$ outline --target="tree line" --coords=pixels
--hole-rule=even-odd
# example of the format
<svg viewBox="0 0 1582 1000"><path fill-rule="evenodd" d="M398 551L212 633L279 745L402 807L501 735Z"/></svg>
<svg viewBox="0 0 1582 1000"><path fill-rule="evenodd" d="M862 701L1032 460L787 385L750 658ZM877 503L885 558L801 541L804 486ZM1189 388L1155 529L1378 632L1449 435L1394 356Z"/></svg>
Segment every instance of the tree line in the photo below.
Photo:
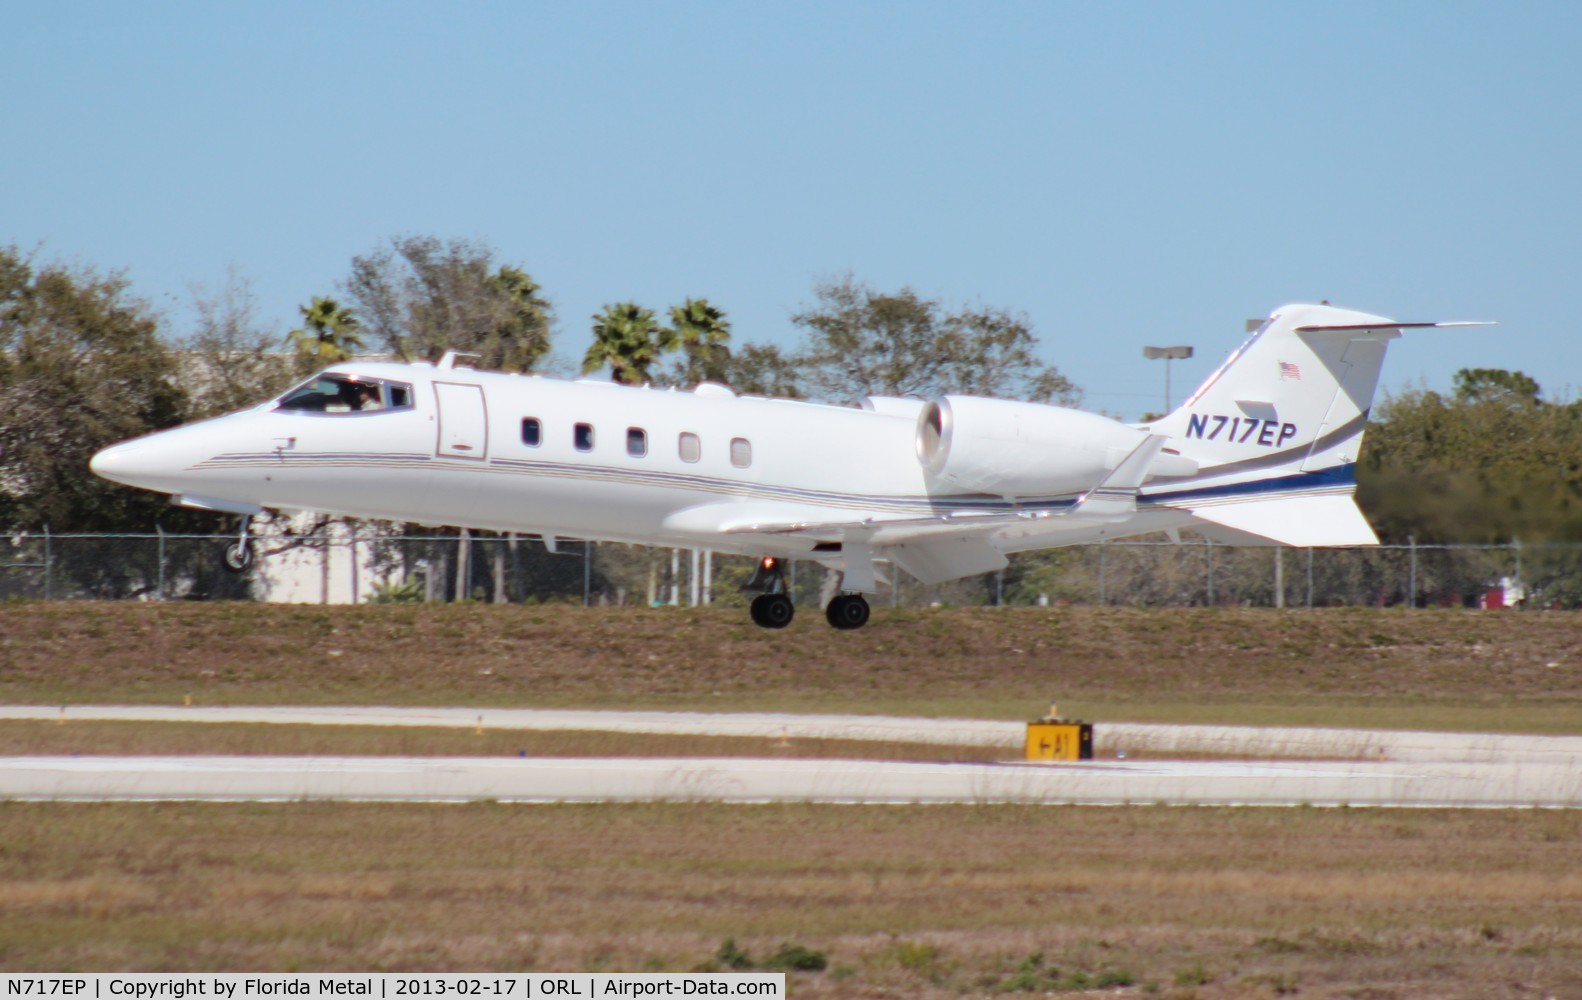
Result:
<svg viewBox="0 0 1582 1000"><path fill-rule="evenodd" d="M280 392L305 374L363 352L409 360L435 359L446 349L476 354L479 368L526 372L556 367L551 354L557 318L551 298L524 267L500 262L494 249L481 241L405 235L353 259L345 279L301 306L301 326L284 335L259 323L247 283L233 273L220 288L195 293L193 330L178 334L116 273L44 261L13 246L0 248L0 525L12 531L48 528L55 532L206 531L218 526L213 514L171 508L162 496L112 485L87 473L88 458L107 444L176 424L249 406ZM704 297L689 297L663 311L632 301L613 301L589 318L581 372L607 371L617 383L689 387L708 380L748 393L851 404L868 395L923 397L954 392L1073 405L1080 393L1056 367L1040 359L1038 340L1026 315L1000 307L948 305L907 288L883 292L847 275L815 284L812 303L788 317L802 338L794 348L736 341L727 311ZM1385 541L1442 542L1582 541L1582 402L1546 400L1536 381L1518 371L1461 371L1451 394L1411 390L1376 408L1359 470L1361 504Z"/></svg>

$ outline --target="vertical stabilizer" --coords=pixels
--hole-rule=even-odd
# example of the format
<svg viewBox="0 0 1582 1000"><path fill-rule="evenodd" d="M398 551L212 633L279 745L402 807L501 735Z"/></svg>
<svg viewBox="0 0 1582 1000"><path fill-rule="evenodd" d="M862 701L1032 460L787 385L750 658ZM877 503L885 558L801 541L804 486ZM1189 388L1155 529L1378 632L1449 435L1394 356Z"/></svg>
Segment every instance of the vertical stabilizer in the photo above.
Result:
<svg viewBox="0 0 1582 1000"><path fill-rule="evenodd" d="M1169 435L1172 447L1197 461L1204 474L1230 466L1284 467L1289 471L1318 471L1348 466L1355 461L1383 361L1386 342L1398 336L1401 325L1383 317L1321 305L1289 305L1275 311L1256 333L1221 365L1178 410L1153 424L1151 431Z"/></svg>
<svg viewBox="0 0 1582 1000"><path fill-rule="evenodd" d="M1174 412L1150 425L1150 433L1168 435L1170 449L1197 463L1198 474L1188 477L1157 477L1148 486L1149 499L1158 506L1189 509L1201 519L1287 544L1312 545L1372 544L1376 539L1350 498L1355 489L1354 471L1388 344L1408 328L1477 324L1401 323L1379 316L1327 306L1298 304L1281 307Z"/></svg>

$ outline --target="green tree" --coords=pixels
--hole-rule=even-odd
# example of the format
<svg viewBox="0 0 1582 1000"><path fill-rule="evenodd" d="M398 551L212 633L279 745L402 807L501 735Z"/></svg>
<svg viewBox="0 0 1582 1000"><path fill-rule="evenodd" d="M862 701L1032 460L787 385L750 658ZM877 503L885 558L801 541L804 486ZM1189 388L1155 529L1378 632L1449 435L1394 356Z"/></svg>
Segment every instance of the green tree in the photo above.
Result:
<svg viewBox="0 0 1582 1000"><path fill-rule="evenodd" d="M748 394L780 398L801 399L804 395L800 380L800 374L796 359L787 356L772 344L747 344L729 354L724 363L724 371L720 380L740 394Z"/></svg>
<svg viewBox="0 0 1582 1000"><path fill-rule="evenodd" d="M255 319L254 300L249 283L234 270L228 272L225 284L215 292L197 288L193 299L198 322L194 331L179 343L189 396L188 418L203 418L252 406L287 389L296 374L292 360L278 353L279 336L262 329Z"/></svg>
<svg viewBox="0 0 1582 1000"><path fill-rule="evenodd" d="M343 362L352 357L354 350L363 346L360 330L361 324L356 315L332 298L317 295L308 306L299 307L304 319L304 326L288 333L287 343L294 343L300 369L310 371Z"/></svg>
<svg viewBox="0 0 1582 1000"><path fill-rule="evenodd" d="M489 288L498 296L495 313L495 326L492 336L475 345L490 367L525 372L531 370L550 349L551 303L541 294L542 288L524 270L511 266L502 266L489 280Z"/></svg>
<svg viewBox="0 0 1582 1000"><path fill-rule="evenodd" d="M435 359L450 349L476 354L482 368L527 372L549 351L553 311L540 286L522 268L494 265L494 249L483 242L456 239L446 242L431 236L394 237L387 246L355 259L346 288L376 346L404 360Z"/></svg>
<svg viewBox="0 0 1582 1000"><path fill-rule="evenodd" d="M1492 402L1525 405L1539 405L1541 387L1534 379L1519 371L1509 371L1497 369L1461 369L1454 377L1454 395L1457 402L1470 403Z"/></svg>
<svg viewBox="0 0 1582 1000"><path fill-rule="evenodd" d="M610 367L612 380L620 384L639 385L652 381L652 369L661 355L675 346L675 332L661 326L652 311L628 302L607 305L602 312L593 316L593 341L584 357L582 371L590 374L606 366Z"/></svg>
<svg viewBox="0 0 1582 1000"><path fill-rule="evenodd" d="M724 312L703 299L688 298L682 305L670 309L670 337L682 352L682 358L668 380L682 386L694 386L705 381L723 382L728 376L731 353L728 346L731 325Z"/></svg>
<svg viewBox="0 0 1582 1000"><path fill-rule="evenodd" d="M908 287L894 293L880 293L848 276L816 287L817 305L792 316L794 324L804 329L804 343L796 358L801 381L813 398L851 404L868 395L927 397L947 393L1001 396L1044 402L1074 403L1078 393L1067 378L1035 356L1037 341L1026 317L995 308L966 308L948 313L938 301L923 299Z"/></svg>
<svg viewBox="0 0 1582 1000"><path fill-rule="evenodd" d="M156 316L144 302L133 297L123 276L52 264L40 266L13 247L0 248L0 522L13 528L65 531L147 530L159 519L171 524L170 509L162 496L113 484L88 473L89 458L106 445L176 424L185 417L187 402L174 353L160 340Z"/></svg>
<svg viewBox="0 0 1582 1000"><path fill-rule="evenodd" d="M1378 408L1358 467L1359 501L1384 540L1402 542L1410 535L1420 542L1499 543L1511 541L1582 541L1582 403L1544 402L1537 383L1523 373L1484 369L1459 371L1452 398L1431 391L1411 392L1388 400Z"/></svg>

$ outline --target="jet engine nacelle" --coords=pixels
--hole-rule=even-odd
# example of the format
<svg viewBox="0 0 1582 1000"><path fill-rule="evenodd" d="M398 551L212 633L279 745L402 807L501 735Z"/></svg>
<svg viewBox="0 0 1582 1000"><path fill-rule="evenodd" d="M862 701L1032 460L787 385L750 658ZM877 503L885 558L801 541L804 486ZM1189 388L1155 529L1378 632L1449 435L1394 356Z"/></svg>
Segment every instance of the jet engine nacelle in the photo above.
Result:
<svg viewBox="0 0 1582 1000"><path fill-rule="evenodd" d="M947 396L928 402L919 414L916 439L917 454L930 478L954 488L1009 497L1047 496L1086 490L1096 485L1148 436L1146 432L1100 415L1049 405L965 396Z"/></svg>

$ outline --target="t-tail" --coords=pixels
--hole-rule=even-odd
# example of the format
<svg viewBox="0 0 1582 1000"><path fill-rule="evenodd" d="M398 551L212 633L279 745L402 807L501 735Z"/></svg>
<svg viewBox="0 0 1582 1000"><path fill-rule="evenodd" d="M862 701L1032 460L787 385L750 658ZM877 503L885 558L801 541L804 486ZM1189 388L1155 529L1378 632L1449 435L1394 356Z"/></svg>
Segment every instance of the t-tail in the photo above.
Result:
<svg viewBox="0 0 1582 1000"><path fill-rule="evenodd" d="M1481 323L1407 323L1326 305L1295 304L1280 308L1175 411L1150 425L1150 432L1169 436L1167 448L1198 464L1196 475L1154 478L1143 491L1148 506L1189 511L1195 518L1243 536L1297 546L1375 545L1378 539L1354 502L1355 469L1389 340L1409 329L1485 325Z"/></svg>

